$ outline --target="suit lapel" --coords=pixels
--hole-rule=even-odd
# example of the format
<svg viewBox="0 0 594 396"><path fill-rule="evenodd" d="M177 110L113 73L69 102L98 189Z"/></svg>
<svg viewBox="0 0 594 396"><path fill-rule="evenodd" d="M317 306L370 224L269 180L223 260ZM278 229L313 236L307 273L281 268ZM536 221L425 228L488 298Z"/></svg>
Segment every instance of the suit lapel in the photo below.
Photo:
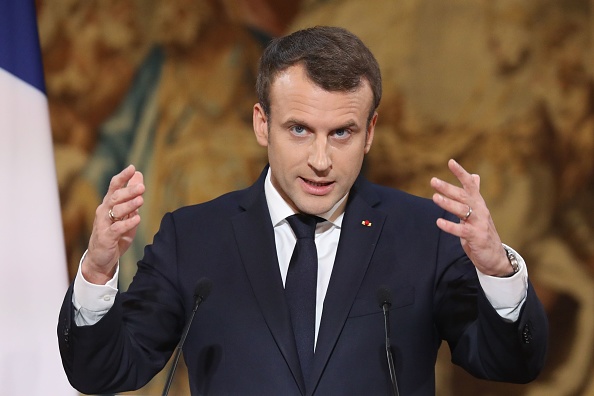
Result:
<svg viewBox="0 0 594 396"><path fill-rule="evenodd" d="M360 179L351 193L343 221L340 239L331 278L325 299L322 317L317 341L312 374L307 388L310 395L317 385L334 347L339 337L348 315L366 272L386 217L384 213L371 206L378 201L376 195L369 191L363 192L368 183ZM369 220L369 225L361 224Z"/></svg>
<svg viewBox="0 0 594 396"><path fill-rule="evenodd" d="M267 168L260 179L250 190L248 199L243 204L245 211L235 216L232 221L235 235L242 260L257 301L266 322L278 347L283 355L302 393L305 394L305 389L288 309L285 299L276 251L273 226L272 226L264 192L263 183Z"/></svg>

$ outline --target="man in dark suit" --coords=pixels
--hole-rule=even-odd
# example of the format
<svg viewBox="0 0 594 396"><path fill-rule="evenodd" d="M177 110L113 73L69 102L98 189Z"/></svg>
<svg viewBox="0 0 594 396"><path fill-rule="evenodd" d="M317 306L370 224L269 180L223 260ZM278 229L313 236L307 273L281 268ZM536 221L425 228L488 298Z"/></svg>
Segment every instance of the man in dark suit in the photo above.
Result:
<svg viewBox="0 0 594 396"><path fill-rule="evenodd" d="M452 160L447 164L462 186L455 186L435 178L430 181L436 191L432 201L369 183L360 174L364 156L371 150L381 92L379 65L362 41L342 28L316 27L273 40L262 55L257 87L259 98L252 115L257 143L268 148L269 164L255 184L246 190L233 192L206 203L183 208L165 215L152 244L147 247L128 292L117 292L118 259L129 246L138 225L144 187L141 173L130 166L114 177L102 204L98 208L88 251L82 259L78 276L67 294L59 317L58 334L64 367L73 386L86 393L115 392L142 387L165 365L176 345L193 305L196 281L205 276L213 281L212 293L198 311L183 349L193 395L387 395L394 392L386 355L383 301L388 299L391 346L399 395L433 395L435 391L434 368L439 346L444 339L452 351L452 360L479 378L522 383L535 379L543 365L547 339L547 317L528 279L525 263L515 251L502 244L479 190L479 179ZM315 234L313 287L307 277L294 280L304 261L306 237L301 237L293 220L311 221ZM382 301L378 302L377 291L383 289ZM295 246L301 259L292 258Z"/></svg>

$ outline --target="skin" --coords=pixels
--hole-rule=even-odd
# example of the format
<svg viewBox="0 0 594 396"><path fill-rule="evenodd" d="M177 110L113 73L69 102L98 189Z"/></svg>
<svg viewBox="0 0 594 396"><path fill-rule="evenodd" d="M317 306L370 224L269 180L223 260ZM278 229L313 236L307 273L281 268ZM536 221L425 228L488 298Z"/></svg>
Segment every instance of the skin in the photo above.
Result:
<svg viewBox="0 0 594 396"><path fill-rule="evenodd" d="M378 115L375 111L367 124L373 93L365 80L358 89L348 92L329 92L317 86L308 79L301 65L295 65L279 74L271 85L270 117L266 116L260 104L253 107L253 125L257 143L267 148L273 185L294 211L317 215L328 212L348 193L361 169L364 156L370 151ZM436 223L439 228L460 238L463 249L479 271L487 275L505 276L512 271L489 211L480 192L480 177L469 173L453 159L447 165L462 186L456 186L434 177L429 181L434 190L433 200L437 205L461 218L460 224L439 218ZM107 194L97 209L87 254L82 264L82 272L85 279L91 283L104 284L113 277L119 258L130 246L140 222L139 209L142 205L145 188L142 174L131 165L112 178ZM112 222L108 215L110 208L114 216L123 220ZM469 207L473 208L471 216L464 220ZM335 212L336 217L344 210L344 205Z"/></svg>
<svg viewBox="0 0 594 396"><path fill-rule="evenodd" d="M364 156L369 152L373 139L377 113L373 115L371 122L367 124L373 92L366 81L354 92L328 92L312 83L306 75L302 66L293 66L278 75L271 87L270 98L270 118L267 118L260 104L255 105L253 111L253 122L257 143L267 148L272 184L294 211L316 215L328 212L337 202L347 194L361 170Z"/></svg>
<svg viewBox="0 0 594 396"><path fill-rule="evenodd" d="M488 208L480 192L480 176L468 173L463 167L451 158L448 162L448 167L461 184L461 188L434 177L429 182L436 192L433 196L433 201L440 207L461 218L459 224L439 218L436 222L437 226L444 231L459 237L464 251L478 269L484 274L499 277L503 277L512 273L513 269L502 246L501 240L497 232ZM465 220L464 219L470 207L473 213Z"/></svg>
<svg viewBox="0 0 594 396"><path fill-rule="evenodd" d="M130 165L111 179L108 191L102 202L97 208L87 252L82 264L81 270L84 277L88 282L96 284L105 284L114 276L117 264L119 259L131 245L141 219L138 211L143 203L142 195L145 190L142 173L136 171L134 165ZM111 207L115 218L122 218L121 221L112 222L108 214Z"/></svg>

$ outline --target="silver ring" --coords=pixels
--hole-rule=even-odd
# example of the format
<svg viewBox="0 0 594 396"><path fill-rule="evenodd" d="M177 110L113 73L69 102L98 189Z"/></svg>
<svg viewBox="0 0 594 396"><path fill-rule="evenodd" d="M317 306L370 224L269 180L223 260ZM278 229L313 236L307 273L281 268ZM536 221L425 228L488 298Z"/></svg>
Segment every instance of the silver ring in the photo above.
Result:
<svg viewBox="0 0 594 396"><path fill-rule="evenodd" d="M110 219L113 223L123 220L123 218L121 218L115 217L112 211L112 209L110 209L108 213L108 215Z"/></svg>
<svg viewBox="0 0 594 396"><path fill-rule="evenodd" d="M470 205L466 205L468 206L468 211L465 215L463 219L465 222L468 219L473 212L472 207L471 209Z"/></svg>

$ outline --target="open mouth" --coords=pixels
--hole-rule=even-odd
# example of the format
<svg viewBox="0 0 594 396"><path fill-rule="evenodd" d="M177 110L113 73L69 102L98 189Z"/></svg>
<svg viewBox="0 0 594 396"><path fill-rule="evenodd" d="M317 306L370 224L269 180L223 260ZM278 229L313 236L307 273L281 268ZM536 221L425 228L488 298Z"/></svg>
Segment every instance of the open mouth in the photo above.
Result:
<svg viewBox="0 0 594 396"><path fill-rule="evenodd" d="M334 188L335 182L333 181L328 181L318 182L302 178L301 179L303 188L305 193L317 196L324 196L332 192Z"/></svg>
<svg viewBox="0 0 594 396"><path fill-rule="evenodd" d="M309 185L315 187L325 187L330 185L334 182L316 182L302 178L303 181Z"/></svg>

